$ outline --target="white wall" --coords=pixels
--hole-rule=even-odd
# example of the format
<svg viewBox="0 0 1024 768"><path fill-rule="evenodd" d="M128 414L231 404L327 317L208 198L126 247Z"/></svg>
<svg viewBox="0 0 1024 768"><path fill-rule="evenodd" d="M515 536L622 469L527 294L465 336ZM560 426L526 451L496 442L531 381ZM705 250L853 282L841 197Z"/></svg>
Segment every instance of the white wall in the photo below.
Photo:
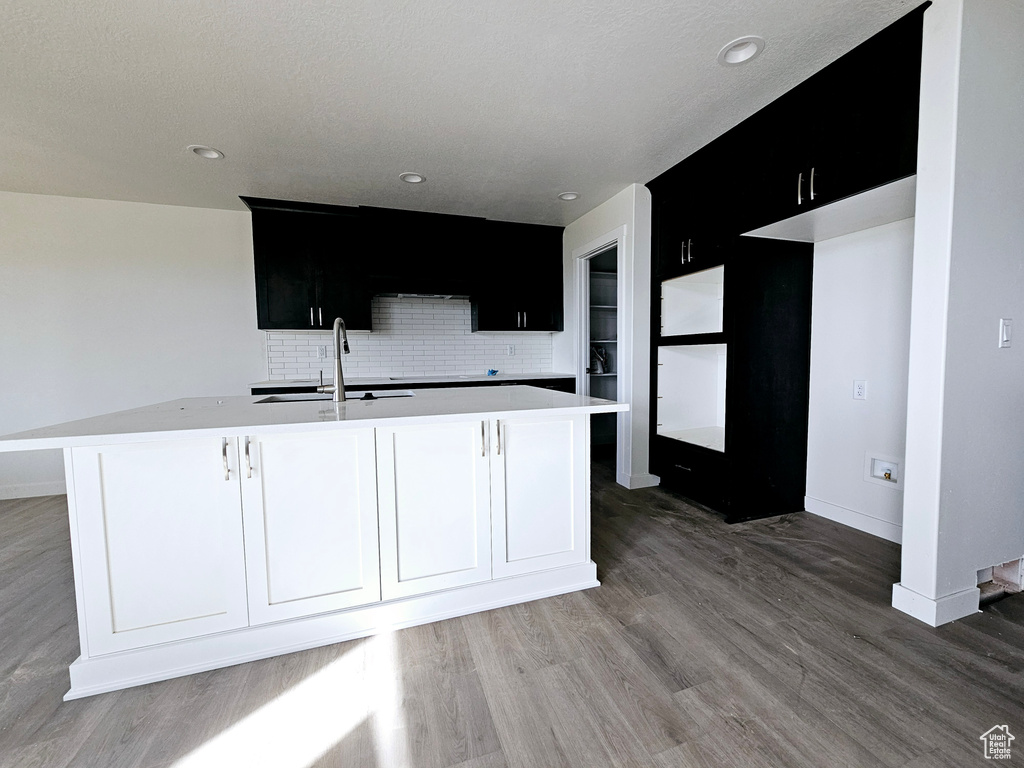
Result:
<svg viewBox="0 0 1024 768"><path fill-rule="evenodd" d="M581 354L590 354L588 349L580 350L578 320L582 311L578 287L577 259L586 250L613 242L618 235L619 280L619 400L630 403L630 412L618 416L617 481L630 489L655 485L660 481L649 473L651 219L651 196L646 187L635 183L569 225L563 235L563 269L565 332L553 336L553 370L558 371L575 371Z"/></svg>
<svg viewBox="0 0 1024 768"><path fill-rule="evenodd" d="M903 490L864 480L865 452L878 457L897 459L904 469L911 283L915 220L909 219L815 243L813 284L806 510L897 542L901 538ZM852 399L854 380L867 380L867 400Z"/></svg>
<svg viewBox="0 0 1024 768"><path fill-rule="evenodd" d="M247 394L247 385L266 375L263 335L256 327L250 216L240 212L0 192L0 397L0 435L180 397ZM0 498L64 492L62 458L58 452L0 454Z"/></svg>
<svg viewBox="0 0 1024 768"><path fill-rule="evenodd" d="M552 332L473 333L471 329L471 309L469 300L379 297L372 302L373 332L349 331L351 353L344 357L344 375L347 380L361 377L484 374L491 368L507 374L539 373L552 371ZM326 381L333 380L333 341L331 332L268 332L267 337L269 379L317 378L322 370ZM317 359L317 346L326 346L327 359ZM514 355L507 355L508 344L514 346ZM561 371L574 376L574 369L567 368Z"/></svg>
<svg viewBox="0 0 1024 768"><path fill-rule="evenodd" d="M901 583L894 587L894 606L936 625L971 613L978 608L977 571L1024 555L1024 473L1019 469L1024 446L1024 343L1019 335L1010 349L997 348L998 318L1024 318L1024 218L1019 213L1024 194L1024 104L1020 84L1024 78L1024 51L1018 43L1024 31L1024 6L1005 0L938 0L926 11L921 106L908 405L907 469Z"/></svg>

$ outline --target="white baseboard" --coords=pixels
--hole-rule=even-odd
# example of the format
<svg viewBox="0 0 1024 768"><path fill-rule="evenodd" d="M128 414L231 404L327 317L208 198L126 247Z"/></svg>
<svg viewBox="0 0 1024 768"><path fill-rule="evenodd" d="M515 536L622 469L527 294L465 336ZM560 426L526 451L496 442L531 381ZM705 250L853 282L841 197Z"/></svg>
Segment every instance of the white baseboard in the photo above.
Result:
<svg viewBox="0 0 1024 768"><path fill-rule="evenodd" d="M900 583L893 585L893 607L933 627L941 625L979 612L980 590L976 587L938 598L929 598L905 587Z"/></svg>
<svg viewBox="0 0 1024 768"><path fill-rule="evenodd" d="M67 492L64 479L53 481L4 485L0 485L0 500L28 498L55 495L63 495Z"/></svg>
<svg viewBox="0 0 1024 768"><path fill-rule="evenodd" d="M823 517L895 543L902 543L902 526L894 523L876 518L861 512L852 510L811 497L805 496L804 506L807 512Z"/></svg>
<svg viewBox="0 0 1024 768"><path fill-rule="evenodd" d="M616 477L616 482L630 490L642 488L658 486L660 483L660 477L649 473L632 474L617 472Z"/></svg>

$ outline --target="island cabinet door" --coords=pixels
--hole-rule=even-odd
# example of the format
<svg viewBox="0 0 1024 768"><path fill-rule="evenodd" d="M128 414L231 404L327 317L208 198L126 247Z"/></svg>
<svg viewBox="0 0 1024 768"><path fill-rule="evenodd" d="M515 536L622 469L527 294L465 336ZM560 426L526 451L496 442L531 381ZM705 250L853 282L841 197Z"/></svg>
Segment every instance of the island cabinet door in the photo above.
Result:
<svg viewBox="0 0 1024 768"><path fill-rule="evenodd" d="M257 624L353 607L380 601L374 430L364 428L314 433L251 436L242 439L240 450L250 622Z"/></svg>
<svg viewBox="0 0 1024 768"><path fill-rule="evenodd" d="M248 625L242 523L236 446L234 439L204 438L72 449L73 511L78 527L78 561L86 627L84 656L93 656L199 636Z"/></svg>
<svg viewBox="0 0 1024 768"><path fill-rule="evenodd" d="M491 422L493 450L491 454L493 577L498 578L586 562L589 558L589 465L588 461L589 415L502 419Z"/></svg>
<svg viewBox="0 0 1024 768"><path fill-rule="evenodd" d="M404 597L488 580L491 576L490 525L490 497L485 421L377 429L378 484L382 591L384 599Z"/></svg>

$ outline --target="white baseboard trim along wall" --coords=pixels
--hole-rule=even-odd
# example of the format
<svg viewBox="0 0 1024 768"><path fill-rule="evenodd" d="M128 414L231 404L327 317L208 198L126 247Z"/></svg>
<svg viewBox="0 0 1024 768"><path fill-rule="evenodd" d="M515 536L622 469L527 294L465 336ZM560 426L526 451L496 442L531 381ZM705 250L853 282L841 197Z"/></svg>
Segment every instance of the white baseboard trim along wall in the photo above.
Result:
<svg viewBox="0 0 1024 768"><path fill-rule="evenodd" d="M36 497L56 495L64 495L66 491L64 481L47 481L32 483L19 483L0 485L0 500Z"/></svg>
<svg viewBox="0 0 1024 768"><path fill-rule="evenodd" d="M825 518L896 543L901 543L902 537L902 526L864 513L849 509L818 499L805 496L804 506L806 511Z"/></svg>

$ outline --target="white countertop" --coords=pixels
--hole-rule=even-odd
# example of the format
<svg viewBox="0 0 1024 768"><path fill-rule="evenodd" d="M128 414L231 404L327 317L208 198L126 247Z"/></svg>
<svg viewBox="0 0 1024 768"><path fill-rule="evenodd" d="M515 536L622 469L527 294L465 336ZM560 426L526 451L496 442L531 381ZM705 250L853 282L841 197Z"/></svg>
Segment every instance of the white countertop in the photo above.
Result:
<svg viewBox="0 0 1024 768"><path fill-rule="evenodd" d="M372 401L351 400L336 404L329 400L274 403L257 403L266 395L213 398L187 398L65 423L0 437L0 452L6 452L205 436L233 437L256 433L295 432L297 425L303 431L317 431L357 426L362 427L466 420L467 415L479 419L499 418L510 415L555 415L567 413L603 413L629 410L628 404L526 386L427 389L416 391L413 397L379 399Z"/></svg>
<svg viewBox="0 0 1024 768"><path fill-rule="evenodd" d="M499 373L494 376L483 374L437 375L423 375L368 377L369 378L345 377L346 389L356 389L360 390L388 384L410 385L433 383L456 383L460 381L518 381L530 379L558 379L575 378L575 374L545 372L516 374L512 373ZM307 387L320 384L319 379L289 379L285 380L267 380L249 384L253 388L272 388ZM329 377L324 379L326 384L334 383Z"/></svg>

